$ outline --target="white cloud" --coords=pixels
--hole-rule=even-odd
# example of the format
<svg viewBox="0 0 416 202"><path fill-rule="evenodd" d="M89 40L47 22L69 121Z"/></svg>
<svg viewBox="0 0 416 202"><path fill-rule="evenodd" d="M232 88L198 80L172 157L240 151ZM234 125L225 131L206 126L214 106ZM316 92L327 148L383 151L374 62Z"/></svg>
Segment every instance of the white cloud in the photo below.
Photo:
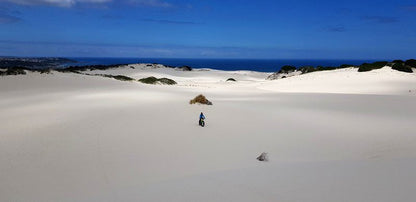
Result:
<svg viewBox="0 0 416 202"><path fill-rule="evenodd" d="M0 14L0 24L6 24L15 23L21 21L21 19L17 17L4 14Z"/></svg>
<svg viewBox="0 0 416 202"><path fill-rule="evenodd" d="M0 0L0 2L7 2L22 5L47 5L63 7L71 7L77 4L82 3L92 3L99 4L111 2L116 0ZM172 4L169 3L161 0L119 0L117 1L133 4L140 6L147 7L161 7L163 8L172 7Z"/></svg>
<svg viewBox="0 0 416 202"><path fill-rule="evenodd" d="M168 7L172 7L173 5L167 2L158 0L130 0L130 2L141 6L150 7L163 7L167 8Z"/></svg>
<svg viewBox="0 0 416 202"><path fill-rule="evenodd" d="M78 3L104 3L112 1L113 0L0 0L0 2L8 2L21 5L48 5L64 7L70 7L77 4Z"/></svg>

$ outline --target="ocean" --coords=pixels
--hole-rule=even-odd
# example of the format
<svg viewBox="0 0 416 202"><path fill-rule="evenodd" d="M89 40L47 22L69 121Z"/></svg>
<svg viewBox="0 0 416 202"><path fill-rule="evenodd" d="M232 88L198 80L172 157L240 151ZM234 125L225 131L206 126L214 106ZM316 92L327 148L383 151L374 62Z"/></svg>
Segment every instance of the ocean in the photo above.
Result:
<svg viewBox="0 0 416 202"><path fill-rule="evenodd" d="M329 60L321 59L317 60L299 59L196 59L174 58L68 58L79 62L75 63L70 63L64 66L102 65L126 64L143 63L154 63L172 66L189 66L193 68L208 68L222 70L247 70L263 72L274 72L280 70L281 67L285 65L290 65L298 67L305 66L338 66L343 64L358 65L367 62L374 62L374 60L335 60L327 59Z"/></svg>

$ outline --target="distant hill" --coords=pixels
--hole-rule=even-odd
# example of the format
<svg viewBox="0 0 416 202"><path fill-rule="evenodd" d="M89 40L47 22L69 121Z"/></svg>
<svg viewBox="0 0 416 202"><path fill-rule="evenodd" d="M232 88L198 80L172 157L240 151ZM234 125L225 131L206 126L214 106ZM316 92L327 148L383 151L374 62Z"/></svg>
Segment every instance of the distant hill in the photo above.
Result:
<svg viewBox="0 0 416 202"><path fill-rule="evenodd" d="M36 58L31 58L11 57L0 57L0 68L18 67L32 69L40 69L51 68L55 68L61 65L69 63L76 63L77 61L72 60L65 58L48 57Z"/></svg>

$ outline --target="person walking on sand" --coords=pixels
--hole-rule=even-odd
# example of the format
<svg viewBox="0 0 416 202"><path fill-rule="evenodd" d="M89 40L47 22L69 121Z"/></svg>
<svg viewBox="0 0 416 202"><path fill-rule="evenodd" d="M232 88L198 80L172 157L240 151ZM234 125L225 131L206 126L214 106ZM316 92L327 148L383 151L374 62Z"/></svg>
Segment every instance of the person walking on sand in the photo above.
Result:
<svg viewBox="0 0 416 202"><path fill-rule="evenodd" d="M203 113L201 111L199 118L199 124L200 126L204 126L205 125L204 121L205 117Z"/></svg>

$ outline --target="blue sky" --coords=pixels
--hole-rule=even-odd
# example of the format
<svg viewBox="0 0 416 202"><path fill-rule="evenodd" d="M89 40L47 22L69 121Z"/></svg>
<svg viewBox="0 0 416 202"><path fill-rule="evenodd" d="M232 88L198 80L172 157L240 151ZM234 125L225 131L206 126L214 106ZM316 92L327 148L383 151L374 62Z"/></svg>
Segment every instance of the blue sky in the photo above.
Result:
<svg viewBox="0 0 416 202"><path fill-rule="evenodd" d="M335 1L323 0L319 1L303 0L284 1L214 0L197 1L185 0L0 0L0 55L15 56L55 56L78 57L150 57L173 58L260 58L283 59L407 59L416 57L416 2L408 0L395 1L389 0L361 0Z"/></svg>

